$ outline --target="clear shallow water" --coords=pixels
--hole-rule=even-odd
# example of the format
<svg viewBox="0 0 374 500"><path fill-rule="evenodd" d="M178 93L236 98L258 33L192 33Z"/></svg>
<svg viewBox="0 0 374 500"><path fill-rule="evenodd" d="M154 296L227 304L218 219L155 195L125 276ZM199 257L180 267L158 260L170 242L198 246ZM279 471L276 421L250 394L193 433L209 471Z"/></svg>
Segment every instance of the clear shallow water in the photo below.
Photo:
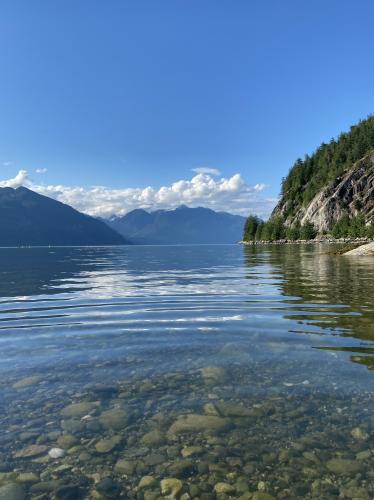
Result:
<svg viewBox="0 0 374 500"><path fill-rule="evenodd" d="M0 249L0 402L3 408L0 419L0 484L20 484L19 472L32 472L37 476L22 485L25 494L35 499L47 487L47 498L67 490L74 499L81 495L91 498L158 498L161 494L163 478L175 478L179 496L186 494L191 498L250 498L258 489L275 498L359 498L373 498L373 439L374 267L371 260L326 255L331 248L320 246L300 246L244 248L234 246L211 246L41 249ZM103 424L103 413L119 411L123 418L117 426ZM64 450L66 456L53 460L46 453L55 446ZM194 421L180 430L184 416L192 414ZM146 487L138 486L143 476L153 476ZM99 451L102 440L109 442L110 451ZM70 403L87 405L66 410Z"/></svg>

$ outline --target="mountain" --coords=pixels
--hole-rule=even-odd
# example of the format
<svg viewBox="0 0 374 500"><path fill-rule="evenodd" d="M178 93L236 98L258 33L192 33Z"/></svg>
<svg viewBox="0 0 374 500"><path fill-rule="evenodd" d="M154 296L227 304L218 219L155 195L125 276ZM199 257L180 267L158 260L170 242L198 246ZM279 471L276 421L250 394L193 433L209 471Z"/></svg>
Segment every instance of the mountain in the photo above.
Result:
<svg viewBox="0 0 374 500"><path fill-rule="evenodd" d="M20 187L16 189L6 187L0 189L0 246L18 246L22 245L35 246L53 245L58 246L81 245L118 245L125 244L126 240L103 222L81 213L67 205L36 193L24 187Z"/></svg>
<svg viewBox="0 0 374 500"><path fill-rule="evenodd" d="M281 198L266 223L253 216L248 217L243 235L243 241L254 241L312 239L318 234L328 234L334 237L365 237L374 238L374 116L370 116L350 128L349 132L341 134L337 140L333 139L327 144L323 143L311 156L306 155L304 160L298 159L282 183Z"/></svg>
<svg viewBox="0 0 374 500"><path fill-rule="evenodd" d="M134 210L124 216L110 221L110 226L134 243L143 244L198 244L235 243L241 239L245 221L244 217L223 212L218 212L205 208L190 208L183 205L174 210L160 210L149 213L141 209Z"/></svg>
<svg viewBox="0 0 374 500"><path fill-rule="evenodd" d="M297 160L282 184L281 199L271 215L271 220L279 217L283 219L286 226L298 224L312 223L319 232L332 230L337 222L344 217L351 220L359 216L365 225L369 224L374 219L374 116L370 116L365 120L361 121L347 132L332 140L327 144L323 144L310 156Z"/></svg>
<svg viewBox="0 0 374 500"><path fill-rule="evenodd" d="M347 216L351 219L355 217L360 216L364 218L365 222L370 222L374 217L374 150L358 161L350 168L327 185L326 187L322 188L306 206L301 206L294 215L293 219L299 220L302 225L307 221L311 221L320 232L329 230L333 228L336 222Z"/></svg>

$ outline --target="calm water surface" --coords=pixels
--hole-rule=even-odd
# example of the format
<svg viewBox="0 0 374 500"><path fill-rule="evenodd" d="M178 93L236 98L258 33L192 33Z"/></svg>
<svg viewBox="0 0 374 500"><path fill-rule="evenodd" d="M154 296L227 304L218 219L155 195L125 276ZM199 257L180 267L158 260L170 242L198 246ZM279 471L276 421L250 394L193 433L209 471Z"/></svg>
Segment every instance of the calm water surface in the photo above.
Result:
<svg viewBox="0 0 374 500"><path fill-rule="evenodd" d="M0 499L16 489L26 498L134 498L151 500L159 498L241 498L246 499L333 498L372 499L374 494L373 392L374 382L374 266L372 260L329 255L331 248L316 245L246 248L227 246L19 249L0 249Z"/></svg>

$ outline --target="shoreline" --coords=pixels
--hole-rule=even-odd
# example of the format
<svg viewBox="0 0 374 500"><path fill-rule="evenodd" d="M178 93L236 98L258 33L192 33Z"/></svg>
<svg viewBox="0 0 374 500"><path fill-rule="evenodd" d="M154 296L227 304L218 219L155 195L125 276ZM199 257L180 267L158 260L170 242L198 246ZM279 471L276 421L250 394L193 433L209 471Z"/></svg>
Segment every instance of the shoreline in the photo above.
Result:
<svg viewBox="0 0 374 500"><path fill-rule="evenodd" d="M241 241L238 243L245 246L268 245L289 245L312 244L359 244L370 243L374 241L372 238L365 237L359 238L349 238L351 237L343 238L318 237L311 240L289 240L285 239L277 240L269 241L271 240L247 241Z"/></svg>

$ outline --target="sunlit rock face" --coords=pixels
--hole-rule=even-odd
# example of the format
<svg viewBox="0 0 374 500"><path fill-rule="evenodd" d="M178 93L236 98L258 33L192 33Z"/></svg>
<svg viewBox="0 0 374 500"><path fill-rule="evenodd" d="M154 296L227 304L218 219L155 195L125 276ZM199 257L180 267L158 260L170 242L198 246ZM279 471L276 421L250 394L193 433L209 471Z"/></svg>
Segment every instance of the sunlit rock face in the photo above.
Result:
<svg viewBox="0 0 374 500"><path fill-rule="evenodd" d="M337 221L344 215L348 215L352 217L361 214L365 217L367 224L374 218L374 155L372 152L357 162L341 176L336 179L317 194L307 206L300 208L294 216L287 218L286 224L290 225L299 220L303 224L308 221L312 222L319 231L330 230ZM273 215L283 215L287 209L287 204L281 200L273 212Z"/></svg>

